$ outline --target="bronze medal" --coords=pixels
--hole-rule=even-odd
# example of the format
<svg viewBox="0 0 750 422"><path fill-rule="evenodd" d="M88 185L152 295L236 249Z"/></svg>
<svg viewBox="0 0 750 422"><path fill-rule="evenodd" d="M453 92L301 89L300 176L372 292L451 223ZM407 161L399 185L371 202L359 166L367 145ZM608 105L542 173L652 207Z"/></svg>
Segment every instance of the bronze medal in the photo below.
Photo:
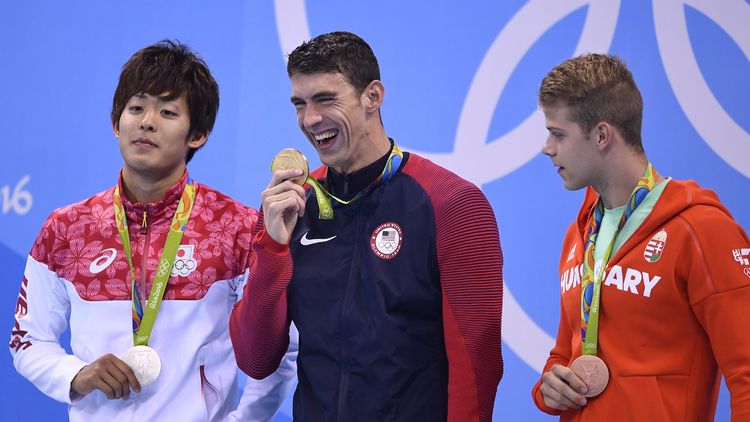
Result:
<svg viewBox="0 0 750 422"><path fill-rule="evenodd" d="M609 379L609 374L607 366L603 360L596 356L590 355L582 355L575 359L569 367L588 387L585 397L594 397L600 394L607 386Z"/></svg>
<svg viewBox="0 0 750 422"><path fill-rule="evenodd" d="M291 148L287 148L280 151L273 159L271 165L271 171L274 172L280 170L295 169L299 169L303 170L303 175L288 179L289 180L301 186L305 184L309 173L309 169L307 159L301 152Z"/></svg>

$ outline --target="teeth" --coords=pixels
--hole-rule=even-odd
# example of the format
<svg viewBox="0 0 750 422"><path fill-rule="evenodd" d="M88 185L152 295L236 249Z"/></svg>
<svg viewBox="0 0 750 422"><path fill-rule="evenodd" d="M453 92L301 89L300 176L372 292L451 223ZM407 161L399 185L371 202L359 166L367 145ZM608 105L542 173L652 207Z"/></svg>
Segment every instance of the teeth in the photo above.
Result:
<svg viewBox="0 0 750 422"><path fill-rule="evenodd" d="M335 136L337 131L333 130L328 130L330 131L326 131L319 134L314 135L314 139L319 142L326 140Z"/></svg>

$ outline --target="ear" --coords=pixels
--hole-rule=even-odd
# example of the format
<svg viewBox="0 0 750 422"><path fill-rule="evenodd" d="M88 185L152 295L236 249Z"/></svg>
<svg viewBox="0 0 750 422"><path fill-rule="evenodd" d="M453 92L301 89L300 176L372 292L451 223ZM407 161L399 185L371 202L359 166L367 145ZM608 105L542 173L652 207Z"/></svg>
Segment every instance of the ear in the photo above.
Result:
<svg viewBox="0 0 750 422"><path fill-rule="evenodd" d="M112 128L115 135L119 140L119 122L112 122Z"/></svg>
<svg viewBox="0 0 750 422"><path fill-rule="evenodd" d="M362 94L361 99L366 108L369 113L377 112L380 108L384 100L384 87L381 81L373 79L363 91Z"/></svg>
<svg viewBox="0 0 750 422"><path fill-rule="evenodd" d="M604 149L609 147L613 142L615 134L614 127L609 123L605 121L601 121L596 124L592 130L592 134L595 138L598 149Z"/></svg>
<svg viewBox="0 0 750 422"><path fill-rule="evenodd" d="M196 149L201 147L207 140L207 135L205 134L196 134L188 141L187 145L191 148Z"/></svg>

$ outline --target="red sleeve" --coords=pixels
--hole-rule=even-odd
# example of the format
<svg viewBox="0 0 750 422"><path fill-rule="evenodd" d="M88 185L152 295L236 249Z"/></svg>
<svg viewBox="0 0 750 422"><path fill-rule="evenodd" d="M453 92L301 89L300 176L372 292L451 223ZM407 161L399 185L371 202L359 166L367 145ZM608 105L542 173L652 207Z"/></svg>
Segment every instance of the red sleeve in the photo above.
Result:
<svg viewBox="0 0 750 422"><path fill-rule="evenodd" d="M685 266L681 271L688 276L688 294L693 311L708 335L714 355L729 390L732 421L750 420L750 324L747 314L747 309L750 302L750 240L741 227L716 208L705 208L679 220L691 238L686 248L689 252L681 261Z"/></svg>
<svg viewBox="0 0 750 422"><path fill-rule="evenodd" d="M503 259L495 216L488 202L479 189L461 179L459 186L446 186L432 191L430 195L435 210L437 255L443 299L444 334L449 367L448 382L448 421L491 421L497 387L503 374L503 364L501 350L501 323L503 286L502 275Z"/></svg>
<svg viewBox="0 0 750 422"><path fill-rule="evenodd" d="M235 305L230 318L230 335L239 368L253 378L260 379L267 377L276 370L285 354L289 344L289 331L290 321L287 316L287 295L286 290L292 274L292 262L288 246L277 243L265 233L261 217L258 221L256 229L257 233L253 242L249 278L245 286L242 298Z"/></svg>
<svg viewBox="0 0 750 422"><path fill-rule="evenodd" d="M572 335L567 317L564 312L564 308L561 299L560 308L561 308L559 325L556 340L556 344L550 352L550 355L542 371L543 374L550 370L553 365L558 364L566 367L570 361L572 351L571 349ZM560 415L562 411L546 406L540 389L541 385L541 377L532 388L532 395L535 405L543 412L553 415Z"/></svg>
<svg viewBox="0 0 750 422"><path fill-rule="evenodd" d="M542 371L543 374L550 370L553 365L558 364L564 366L568 366L572 356L572 352L573 333L567 316L565 310L561 295L560 300L560 311L559 324L555 344L551 350L547 361ZM558 274L564 270L563 265L567 260L567 252L574 243L578 233L576 224L571 224L568 229L564 239L559 265L559 269ZM545 405L542 394L540 390L541 384L541 377L532 388L532 395L535 405L543 412L553 415L560 415L561 411Z"/></svg>

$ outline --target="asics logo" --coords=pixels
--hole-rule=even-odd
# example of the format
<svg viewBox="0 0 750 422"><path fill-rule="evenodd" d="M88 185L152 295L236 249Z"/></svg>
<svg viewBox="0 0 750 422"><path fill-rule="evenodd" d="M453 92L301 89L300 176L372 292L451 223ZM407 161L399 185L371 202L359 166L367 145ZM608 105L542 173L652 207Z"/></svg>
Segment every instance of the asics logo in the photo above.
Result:
<svg viewBox="0 0 750 422"><path fill-rule="evenodd" d="M331 238L310 239L307 236L309 232L306 232L302 237L300 240L301 245L305 246L312 245L314 244L327 242L335 238L337 236L329 237Z"/></svg>
<svg viewBox="0 0 750 422"><path fill-rule="evenodd" d="M113 248L109 248L101 251L101 255L92 261L89 267L89 271L93 274L97 274L101 272L107 268L115 259L117 255L117 251Z"/></svg>

